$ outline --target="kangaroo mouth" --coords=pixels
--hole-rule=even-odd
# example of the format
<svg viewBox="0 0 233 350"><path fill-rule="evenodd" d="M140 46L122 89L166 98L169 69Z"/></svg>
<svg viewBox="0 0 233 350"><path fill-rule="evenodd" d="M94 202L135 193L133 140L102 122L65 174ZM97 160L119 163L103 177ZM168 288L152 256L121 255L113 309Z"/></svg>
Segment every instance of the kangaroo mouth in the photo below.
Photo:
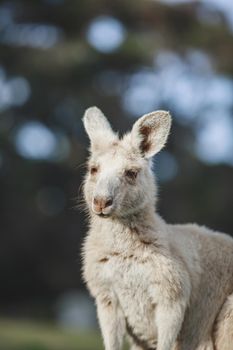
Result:
<svg viewBox="0 0 233 350"><path fill-rule="evenodd" d="M110 212L105 213L102 211L98 212L94 210L91 211L97 216L103 218L108 218L112 215L112 211Z"/></svg>
<svg viewBox="0 0 233 350"><path fill-rule="evenodd" d="M102 218L106 218L110 217L110 214L109 214L100 213L98 214L97 215Z"/></svg>
<svg viewBox="0 0 233 350"><path fill-rule="evenodd" d="M113 206L112 208L106 208L99 210L94 210L96 209L92 207L92 209L91 207L93 213L98 216L103 218L107 218L112 216L114 211L114 210Z"/></svg>

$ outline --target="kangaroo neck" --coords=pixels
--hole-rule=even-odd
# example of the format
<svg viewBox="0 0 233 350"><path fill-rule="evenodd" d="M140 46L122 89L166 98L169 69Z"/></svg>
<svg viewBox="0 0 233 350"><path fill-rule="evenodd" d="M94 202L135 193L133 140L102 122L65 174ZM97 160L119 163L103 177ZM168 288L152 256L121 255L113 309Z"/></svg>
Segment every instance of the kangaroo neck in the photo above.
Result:
<svg viewBox="0 0 233 350"><path fill-rule="evenodd" d="M156 214L153 207L152 208L148 206L139 212L124 218L106 218L100 217L96 215L92 216L91 225L94 229L97 234L103 235L106 239L113 236L117 239L138 241L137 240L148 242L153 242L156 238L156 241L164 230L165 223L158 214Z"/></svg>

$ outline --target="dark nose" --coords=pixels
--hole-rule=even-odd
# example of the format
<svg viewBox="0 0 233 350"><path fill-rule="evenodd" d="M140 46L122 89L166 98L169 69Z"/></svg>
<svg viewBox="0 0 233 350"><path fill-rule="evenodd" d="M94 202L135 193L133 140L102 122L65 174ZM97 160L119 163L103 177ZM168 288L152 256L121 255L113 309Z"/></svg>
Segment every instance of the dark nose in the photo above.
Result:
<svg viewBox="0 0 233 350"><path fill-rule="evenodd" d="M113 201L113 198L111 197L101 197L95 196L93 202L94 202L94 206L97 211L100 211L112 205Z"/></svg>

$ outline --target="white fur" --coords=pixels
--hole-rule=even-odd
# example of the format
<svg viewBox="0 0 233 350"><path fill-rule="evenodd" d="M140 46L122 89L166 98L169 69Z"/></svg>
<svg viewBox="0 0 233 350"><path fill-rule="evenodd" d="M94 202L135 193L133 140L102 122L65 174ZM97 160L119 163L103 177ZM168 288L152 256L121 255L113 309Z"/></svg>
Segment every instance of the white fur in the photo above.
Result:
<svg viewBox="0 0 233 350"><path fill-rule="evenodd" d="M106 350L121 350L123 336L127 334L133 350L233 350L233 240L228 236L194 224L180 225L169 225L155 212L156 186L149 158L159 151L165 143L170 129L171 119L168 113L163 111L154 112L139 119L133 127L132 132L119 139L112 130L107 120L99 110L91 108L84 115L84 124L92 143L89 168L94 166L99 170L94 173L87 172L84 185L84 194L90 217L90 228L84 244L83 252L84 262L84 278L91 293L96 300L98 316ZM98 195L104 198L110 196L114 199L112 205L103 210L103 216L97 215L93 212L93 198Z"/></svg>
<svg viewBox="0 0 233 350"><path fill-rule="evenodd" d="M91 107L86 110L83 120L86 131L91 141L91 149L93 150L98 147L105 146L116 138L116 136L112 130L110 125L108 121L102 112L96 107Z"/></svg>

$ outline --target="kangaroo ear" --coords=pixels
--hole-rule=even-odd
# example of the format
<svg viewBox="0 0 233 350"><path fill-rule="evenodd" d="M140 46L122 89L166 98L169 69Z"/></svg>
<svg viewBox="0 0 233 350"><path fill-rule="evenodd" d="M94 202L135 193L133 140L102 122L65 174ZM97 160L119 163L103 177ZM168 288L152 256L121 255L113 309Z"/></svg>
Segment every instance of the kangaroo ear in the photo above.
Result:
<svg viewBox="0 0 233 350"><path fill-rule="evenodd" d="M113 131L107 119L98 107L89 107L85 112L83 119L84 126L90 140L92 149L97 147L102 144L106 144L115 140L117 136L116 135Z"/></svg>
<svg viewBox="0 0 233 350"><path fill-rule="evenodd" d="M155 111L151 113L145 115L138 120L137 120L132 129L131 138L132 136L132 142L133 146L139 150L143 157L147 158L151 157L160 151L165 144L170 130L171 124L171 117L168 111Z"/></svg>

